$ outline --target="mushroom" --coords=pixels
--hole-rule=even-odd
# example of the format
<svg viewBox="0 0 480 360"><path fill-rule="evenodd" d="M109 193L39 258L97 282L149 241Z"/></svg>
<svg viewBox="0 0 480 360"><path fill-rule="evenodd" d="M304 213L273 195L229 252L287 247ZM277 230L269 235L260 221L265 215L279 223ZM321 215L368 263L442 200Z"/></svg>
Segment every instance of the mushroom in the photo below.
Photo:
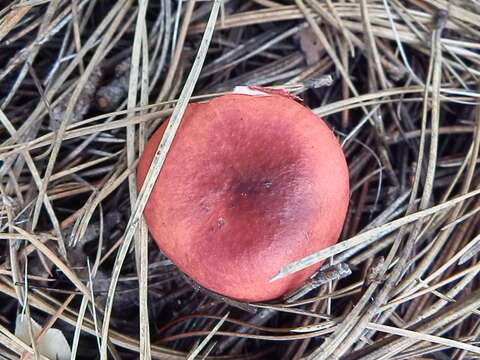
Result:
<svg viewBox="0 0 480 360"><path fill-rule="evenodd" d="M339 143L325 122L310 110L283 92L254 90L255 95L229 93L206 102L189 104L145 208L144 216L151 234L161 250L182 271L203 287L232 299L251 302L275 299L301 286L319 268L317 264L273 282L268 281L285 265L336 243L342 229L349 200L349 180L347 164ZM137 171L138 189L142 185L166 127L166 121L150 138L140 159Z"/></svg>

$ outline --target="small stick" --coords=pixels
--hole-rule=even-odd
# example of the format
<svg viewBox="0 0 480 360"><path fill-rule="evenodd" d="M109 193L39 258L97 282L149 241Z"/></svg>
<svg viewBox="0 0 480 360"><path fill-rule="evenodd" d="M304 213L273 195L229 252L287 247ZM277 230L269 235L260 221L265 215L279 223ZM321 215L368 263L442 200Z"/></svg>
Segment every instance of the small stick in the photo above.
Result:
<svg viewBox="0 0 480 360"><path fill-rule="evenodd" d="M305 295L309 292L328 282L344 278L352 274L352 272L348 264L344 263L339 263L320 270L309 279L303 286L296 290L285 296L285 300L287 303L291 303L299 299Z"/></svg>

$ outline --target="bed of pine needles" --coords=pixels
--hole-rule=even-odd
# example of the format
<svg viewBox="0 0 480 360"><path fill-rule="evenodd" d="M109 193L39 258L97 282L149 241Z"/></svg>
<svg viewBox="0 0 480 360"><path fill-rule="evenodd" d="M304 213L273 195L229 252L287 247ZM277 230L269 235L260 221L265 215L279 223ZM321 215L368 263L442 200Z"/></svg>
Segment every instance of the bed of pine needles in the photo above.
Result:
<svg viewBox="0 0 480 360"><path fill-rule="evenodd" d="M370 359L480 359L480 182L479 165L480 129L480 2L476 0L213 0L209 1L131 0L0 0L0 359L40 358L36 344L30 345L15 336L15 316L23 311L43 327L61 329L72 349L72 359ZM187 103L231 91L235 85L259 85L286 89L296 94L333 128L347 156L351 182L351 202L340 244L315 255L314 261L327 259L323 274L301 296L264 304L245 304L223 299L193 285L160 252L140 219L148 192L136 190L134 168L148 135L171 115L171 124L178 125ZM146 183L151 184L161 167L162 153ZM301 262L290 265L291 272L306 265ZM173 139L174 125L165 141Z"/></svg>

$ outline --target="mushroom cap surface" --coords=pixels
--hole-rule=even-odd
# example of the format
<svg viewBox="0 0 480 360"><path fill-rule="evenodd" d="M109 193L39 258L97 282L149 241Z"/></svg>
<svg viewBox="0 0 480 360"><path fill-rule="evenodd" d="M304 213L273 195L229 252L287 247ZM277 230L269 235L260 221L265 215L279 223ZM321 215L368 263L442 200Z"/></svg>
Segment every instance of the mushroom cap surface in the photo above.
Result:
<svg viewBox="0 0 480 360"><path fill-rule="evenodd" d="M166 256L181 270L198 283L209 290L240 301L262 301L277 298L301 286L319 268L318 264L273 282L268 282L284 265L337 243L344 222L349 200L349 181L348 170L344 155L333 133L324 122L309 109L291 99L278 95L257 96L228 94L206 102L189 104L145 208L144 214L150 233ZM137 185L141 188L152 160L166 127L165 121L149 140L139 162L137 173Z"/></svg>

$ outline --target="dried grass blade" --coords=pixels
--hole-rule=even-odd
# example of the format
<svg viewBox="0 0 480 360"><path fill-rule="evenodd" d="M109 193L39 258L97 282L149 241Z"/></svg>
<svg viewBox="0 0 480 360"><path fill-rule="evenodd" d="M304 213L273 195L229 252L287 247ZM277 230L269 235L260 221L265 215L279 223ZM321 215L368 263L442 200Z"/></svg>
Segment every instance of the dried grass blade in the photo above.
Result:
<svg viewBox="0 0 480 360"><path fill-rule="evenodd" d="M393 221L373 229L357 235L349 239L325 249L319 251L283 267L270 281L274 281L281 278L303 269L329 257L339 253L359 244L366 240L373 238L379 239L389 233L400 228L400 227L449 208L466 200L467 199L480 194L480 190L475 190L446 202L427 209L412 214Z"/></svg>
<svg viewBox="0 0 480 360"><path fill-rule="evenodd" d="M217 332L223 324L230 314L227 312L222 318L215 326L201 343L188 355L187 360L194 360Z"/></svg>
<svg viewBox="0 0 480 360"><path fill-rule="evenodd" d="M216 20L219 12L221 0L214 0L208 23L197 54L196 58L181 94L178 102L174 110L164 135L160 144L141 190L138 197L135 209L132 213L126 228L123 242L117 256L112 274L112 278L108 293L102 330L101 357L107 359L107 349L109 325L113 302L116 286L124 260L139 222L142 213L149 196L152 190L157 177L165 160L166 156L187 106L200 73L206 56L213 33Z"/></svg>
<svg viewBox="0 0 480 360"><path fill-rule="evenodd" d="M415 331L404 329L374 323L370 323L366 326L370 329L409 338L414 339L417 341L426 341L447 346L464 350L478 354L480 354L480 347L459 341L453 340L438 336L432 335L427 334Z"/></svg>

